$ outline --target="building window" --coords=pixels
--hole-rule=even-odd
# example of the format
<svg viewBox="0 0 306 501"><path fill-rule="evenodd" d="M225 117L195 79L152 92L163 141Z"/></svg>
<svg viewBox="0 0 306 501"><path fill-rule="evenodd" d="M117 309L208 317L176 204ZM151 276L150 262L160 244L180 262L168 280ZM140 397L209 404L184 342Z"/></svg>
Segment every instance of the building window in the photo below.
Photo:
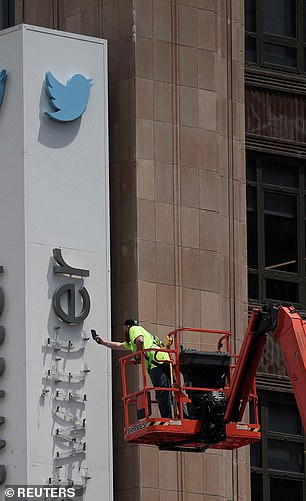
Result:
<svg viewBox="0 0 306 501"><path fill-rule="evenodd" d="M305 441L302 423L293 395L273 392L259 392L259 405L262 430L262 441L251 446L251 471L252 501L278 501L284 498L286 492L286 501L300 501L305 498L305 466L304 455Z"/></svg>
<svg viewBox="0 0 306 501"><path fill-rule="evenodd" d="M304 0L245 0L245 19L246 41L246 63L260 67L266 67L296 72L302 74L306 71L305 49L306 45L306 8Z"/></svg>
<svg viewBox="0 0 306 501"><path fill-rule="evenodd" d="M0 0L0 28L1 30L9 27L14 25L15 23L15 0Z"/></svg>
<svg viewBox="0 0 306 501"><path fill-rule="evenodd" d="M247 154L247 221L248 243L248 273L249 299L262 303L266 300L289 302L306 308L306 242L305 238L306 230L306 163L302 160L279 157L251 152Z"/></svg>

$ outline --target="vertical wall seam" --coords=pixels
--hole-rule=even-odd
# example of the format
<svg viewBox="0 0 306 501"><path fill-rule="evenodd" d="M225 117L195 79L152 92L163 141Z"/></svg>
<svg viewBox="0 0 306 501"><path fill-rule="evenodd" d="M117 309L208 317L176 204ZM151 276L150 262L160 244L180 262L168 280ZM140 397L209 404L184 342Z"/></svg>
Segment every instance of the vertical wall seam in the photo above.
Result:
<svg viewBox="0 0 306 501"><path fill-rule="evenodd" d="M179 41L178 22L179 8L177 0L171 0L171 31L172 53L172 87L173 91L172 98L172 115L173 137L173 198L174 236L174 259L175 267L174 271L175 315L175 327L182 326L182 258L181 235L181 196L180 141L180 82L179 77L180 73L179 56ZM184 454L176 452L177 478L177 484L178 500L183 501Z"/></svg>
<svg viewBox="0 0 306 501"><path fill-rule="evenodd" d="M236 351L236 337L235 333L236 321L235 309L236 309L235 258L235 246L234 242L235 234L234 188L233 169L233 132L234 128L233 119L233 97L232 80L233 76L232 59L233 55L232 40L232 33L233 25L231 0L227 0L226 5L226 34L227 46L227 126L228 148L227 156L228 160L228 216L229 238L229 264L230 268L229 273L230 314L230 330L235 334L232 338L233 345L232 350ZM236 451L232 451L232 501L238 500L238 457Z"/></svg>
<svg viewBox="0 0 306 501"><path fill-rule="evenodd" d="M174 236L175 268L174 272L175 276L174 284L175 288L175 327L182 326L182 260L181 237L181 182L180 175L181 171L180 158L180 96L179 92L180 86L179 76L180 72L179 56L178 23L178 5L177 0L172 0L171 5L172 51L172 87L173 91L172 104L173 145L173 194Z"/></svg>

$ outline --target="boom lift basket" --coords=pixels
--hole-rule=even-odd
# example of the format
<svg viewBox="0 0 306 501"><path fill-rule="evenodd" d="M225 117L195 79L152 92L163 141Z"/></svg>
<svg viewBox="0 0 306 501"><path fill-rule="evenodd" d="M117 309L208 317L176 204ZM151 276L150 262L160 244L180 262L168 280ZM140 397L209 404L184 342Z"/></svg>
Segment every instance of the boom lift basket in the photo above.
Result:
<svg viewBox="0 0 306 501"><path fill-rule="evenodd" d="M258 401L256 391L255 378L250 384L248 401L252 409L253 423L231 422L224 419L234 371L236 366L237 355L230 354L230 331L182 328L173 331L168 335L174 339L174 349L153 349L157 351L167 351L170 355L170 388L159 388L153 387L146 372L145 363L146 352L152 350L143 350L120 359L123 389L123 399L125 426L124 437L127 442L134 443L155 445L164 450L202 451L208 448L231 450L258 441L261 437L258 419ZM215 335L219 337L216 351L199 351L192 349L184 349L180 343L180 338L186 331L196 336ZM156 390L169 391L172 396L172 418L160 418L153 395ZM139 367L139 389L131 391L129 379L131 365L134 371ZM140 363L135 361L135 355L140 355ZM221 350L225 342L225 351Z"/></svg>

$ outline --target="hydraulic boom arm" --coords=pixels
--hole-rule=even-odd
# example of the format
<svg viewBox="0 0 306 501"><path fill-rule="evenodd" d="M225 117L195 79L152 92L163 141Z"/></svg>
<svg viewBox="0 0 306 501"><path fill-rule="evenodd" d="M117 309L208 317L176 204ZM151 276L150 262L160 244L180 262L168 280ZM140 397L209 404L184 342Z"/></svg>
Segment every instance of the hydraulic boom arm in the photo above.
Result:
<svg viewBox="0 0 306 501"><path fill-rule="evenodd" d="M249 394L266 340L266 334L271 333L278 341L283 354L288 374L290 378L305 431L306 429L306 400L305 396L306 386L306 323L294 307L276 306L272 305L265 308L254 308L242 346L233 377L225 418L225 422L234 422L241 421L248 399Z"/></svg>

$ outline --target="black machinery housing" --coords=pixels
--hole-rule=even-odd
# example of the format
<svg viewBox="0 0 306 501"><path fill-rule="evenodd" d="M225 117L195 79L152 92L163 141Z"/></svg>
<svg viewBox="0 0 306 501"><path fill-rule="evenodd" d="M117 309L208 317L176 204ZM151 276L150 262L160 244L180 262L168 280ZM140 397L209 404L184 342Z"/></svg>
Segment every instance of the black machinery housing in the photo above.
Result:
<svg viewBox="0 0 306 501"><path fill-rule="evenodd" d="M201 440L205 439L208 442L218 442L226 439L224 417L227 404L227 399L223 391L219 391L224 388L230 369L230 354L222 352L208 352L186 349L182 349L179 357L180 369L185 381L184 386L190 388L186 392L191 401L187 406L187 414L189 419L202 420ZM209 388L210 390L199 391L192 388Z"/></svg>

